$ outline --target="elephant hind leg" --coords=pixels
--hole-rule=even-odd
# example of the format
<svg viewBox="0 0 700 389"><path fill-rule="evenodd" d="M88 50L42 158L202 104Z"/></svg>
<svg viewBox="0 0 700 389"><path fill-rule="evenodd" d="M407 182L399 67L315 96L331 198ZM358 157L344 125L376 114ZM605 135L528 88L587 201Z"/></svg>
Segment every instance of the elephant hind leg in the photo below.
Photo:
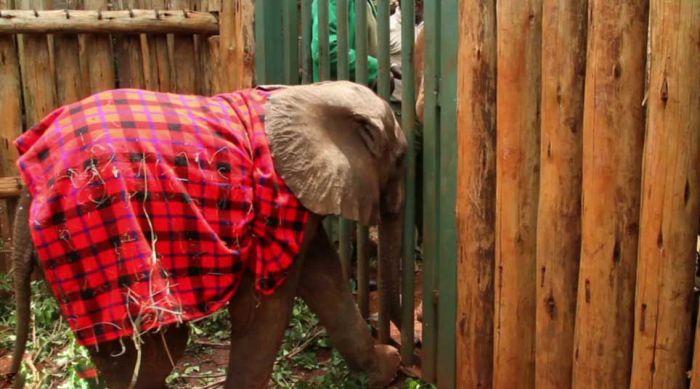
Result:
<svg viewBox="0 0 700 389"><path fill-rule="evenodd" d="M343 279L338 255L331 245L323 229L321 229L309 249L301 272L298 293L318 317L320 322L326 329L333 345L352 368L369 372L370 384L374 387L381 387L390 383L395 377L400 360L400 356L395 348L387 345L375 345L368 328L356 305L347 281Z"/></svg>
<svg viewBox="0 0 700 389"><path fill-rule="evenodd" d="M189 336L189 327L185 325L170 325L157 332L152 332L142 335L141 353L139 371L135 388L166 388L165 381L173 369L173 365L183 356ZM92 359L99 373L99 379L105 383L108 388L129 388L137 360L138 353L131 339L124 338L123 345L118 341L113 341L102 344L97 348L93 347L88 348Z"/></svg>

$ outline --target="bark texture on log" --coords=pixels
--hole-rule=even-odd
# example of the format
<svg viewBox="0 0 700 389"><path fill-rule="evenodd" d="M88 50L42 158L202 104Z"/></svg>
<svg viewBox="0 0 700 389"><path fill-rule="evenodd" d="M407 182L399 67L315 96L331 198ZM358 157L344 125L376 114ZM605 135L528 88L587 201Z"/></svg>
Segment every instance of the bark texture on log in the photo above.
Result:
<svg viewBox="0 0 700 389"><path fill-rule="evenodd" d="M537 235L536 357L536 388L564 388L571 385L573 345L581 235L580 220L582 161L582 138L586 49L587 0L544 0L543 8L542 99L540 159L541 163Z"/></svg>
<svg viewBox="0 0 700 389"><path fill-rule="evenodd" d="M457 325L457 388L491 388L493 369L494 269L495 255L496 135L496 0L460 1L460 25L458 71L458 130L457 219L459 249L457 282L458 288Z"/></svg>
<svg viewBox="0 0 700 389"><path fill-rule="evenodd" d="M106 34L117 33L123 34L146 33L160 34L171 33L186 33L215 34L219 32L219 26L216 17L209 13L173 11L155 7L144 7L144 9L122 10L106 10L98 5L94 10L50 10L33 12L33 10L15 10L3 11L0 20L0 33L25 33L29 34L66 33ZM93 8L100 1L87 1L88 8Z"/></svg>
<svg viewBox="0 0 700 389"><path fill-rule="evenodd" d="M635 303L634 346L631 388L683 388L687 386L686 372L690 363L692 336L692 320L696 246L700 215L700 49L700 2L694 1L652 0L650 9L651 43L650 79L648 93L648 122L644 151L638 264Z"/></svg>
<svg viewBox="0 0 700 389"><path fill-rule="evenodd" d="M498 49L497 82L497 127L496 244L494 344L494 374L493 385L497 388L533 388L535 384L535 350L536 240L539 169L540 118L539 113L541 61L541 0L499 1L497 5L497 45Z"/></svg>
<svg viewBox="0 0 700 389"><path fill-rule="evenodd" d="M620 388L629 386L632 355L632 336L635 282L639 227L639 206L641 175L641 161L644 132L644 110L642 106L644 91L648 4L646 0L623 0L616 2L605 0L593 0L589 2L588 50L585 93L583 149L582 247L579 275L574 347L573 388L611 387Z"/></svg>

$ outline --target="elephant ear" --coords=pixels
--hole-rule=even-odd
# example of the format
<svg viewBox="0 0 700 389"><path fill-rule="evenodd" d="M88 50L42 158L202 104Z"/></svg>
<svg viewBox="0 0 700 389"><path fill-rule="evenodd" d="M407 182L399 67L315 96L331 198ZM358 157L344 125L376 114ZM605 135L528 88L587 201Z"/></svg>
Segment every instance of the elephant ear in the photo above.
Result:
<svg viewBox="0 0 700 389"><path fill-rule="evenodd" d="M337 215L366 224L375 224L379 222L381 189L389 178L389 169L397 151L391 145L397 141L396 121L388 105L368 88L349 82L337 81L290 87L276 92L271 96L267 106L265 123L275 168L290 189L307 209L315 213L325 215Z"/></svg>

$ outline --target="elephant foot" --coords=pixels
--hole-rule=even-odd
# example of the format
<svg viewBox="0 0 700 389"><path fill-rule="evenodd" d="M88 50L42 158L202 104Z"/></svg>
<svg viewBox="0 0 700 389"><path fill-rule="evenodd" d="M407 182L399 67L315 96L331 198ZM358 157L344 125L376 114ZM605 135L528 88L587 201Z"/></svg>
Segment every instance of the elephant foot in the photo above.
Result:
<svg viewBox="0 0 700 389"><path fill-rule="evenodd" d="M383 388L390 384L395 379L401 359L400 355L397 349L388 345L375 345L374 348L375 354L377 358L377 368L370 376L370 381L369 383L371 388Z"/></svg>

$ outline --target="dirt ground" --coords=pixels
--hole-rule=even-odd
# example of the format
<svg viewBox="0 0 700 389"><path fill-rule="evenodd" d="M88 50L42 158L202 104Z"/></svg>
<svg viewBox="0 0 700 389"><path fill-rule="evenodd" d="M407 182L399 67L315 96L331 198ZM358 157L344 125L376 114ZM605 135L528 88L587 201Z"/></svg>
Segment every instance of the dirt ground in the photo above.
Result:
<svg viewBox="0 0 700 389"><path fill-rule="evenodd" d="M201 388L206 389L222 387L228 360L228 345L223 340L204 337L196 340L175 368L175 378L169 385L174 388ZM413 365L403 365L391 388L406 388L405 382L410 378L420 378L420 364L422 329L422 323L415 319L415 348ZM330 365L332 354L331 348L325 347L315 348L316 360L315 368L309 369L299 366L291 366L291 374L303 382L327 373L326 366ZM376 323L378 307L378 294L376 290L370 290L370 317L369 321L376 329ZM423 279L421 270L415 272L415 304L417 305L422 301ZM0 375L9 371L11 349L0 349ZM392 323L391 328L392 343L398 347L400 343L400 332ZM36 368L42 371L53 367L37 365ZM2 333L10 333L14 329L6 328ZM370 274L370 279L376 279L376 274ZM285 387L272 383L270 387ZM6 387L0 381L0 388Z"/></svg>
<svg viewBox="0 0 700 389"><path fill-rule="evenodd" d="M176 370L181 377L174 386L180 388L201 388L206 389L223 387L218 382L224 379L228 358L228 348L224 343L210 342L205 339L198 340L198 346L189 351L178 364ZM396 379L389 388L394 389L400 389L405 388L406 379L420 377L420 342L422 334L422 323L416 320L414 325L416 337L415 365L411 366L402 366ZM303 380L307 380L325 374L325 369L319 368L309 370L299 366L293 368L293 375ZM376 315L378 304L378 294L376 290L370 292L370 314L376 314L370 320L371 324L376 325ZM415 295L416 306L422 299L423 280L421 272L416 272ZM315 351L319 365L324 365L332 358L330 349L321 348ZM392 340L396 345L400 344L400 332L392 323L391 334ZM203 384L203 377L211 377L213 382ZM186 372L194 366L198 366L197 372ZM272 383L270 387L279 387Z"/></svg>

